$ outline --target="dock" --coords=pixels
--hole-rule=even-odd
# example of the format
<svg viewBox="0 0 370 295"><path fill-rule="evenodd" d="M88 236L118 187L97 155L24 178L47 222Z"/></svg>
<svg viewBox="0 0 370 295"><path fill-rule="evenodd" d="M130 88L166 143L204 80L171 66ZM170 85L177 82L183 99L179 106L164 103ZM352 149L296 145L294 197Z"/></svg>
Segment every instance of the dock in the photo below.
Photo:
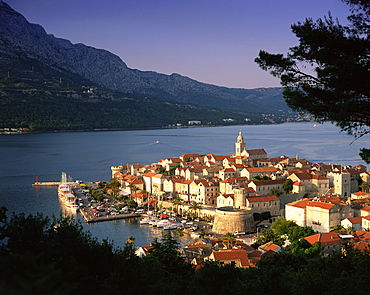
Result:
<svg viewBox="0 0 370 295"><path fill-rule="evenodd" d="M123 219L134 218L142 216L140 214L130 213L126 214L124 213L113 215L100 216L98 217L93 215L90 210L82 209L80 209L80 213L83 217L85 222L88 223L92 223L99 222L116 220Z"/></svg>
<svg viewBox="0 0 370 295"><path fill-rule="evenodd" d="M58 185L62 184L62 182L37 182L36 182L31 185L33 186L60 186ZM72 185L76 185L76 182L63 182L63 183L63 184Z"/></svg>

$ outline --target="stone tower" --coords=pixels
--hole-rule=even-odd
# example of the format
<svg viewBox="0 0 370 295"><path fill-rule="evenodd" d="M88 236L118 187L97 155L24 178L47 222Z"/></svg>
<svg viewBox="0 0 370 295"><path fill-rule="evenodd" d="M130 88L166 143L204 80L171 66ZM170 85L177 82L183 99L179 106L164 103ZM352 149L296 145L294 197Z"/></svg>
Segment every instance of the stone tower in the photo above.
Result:
<svg viewBox="0 0 370 295"><path fill-rule="evenodd" d="M234 189L234 207L238 209L245 209L246 205L246 198L245 189L241 189L243 188L239 189Z"/></svg>
<svg viewBox="0 0 370 295"><path fill-rule="evenodd" d="M235 156L240 156L245 149L246 151L246 142L245 144L244 139L241 131L241 129L237 138L237 140L235 144Z"/></svg>

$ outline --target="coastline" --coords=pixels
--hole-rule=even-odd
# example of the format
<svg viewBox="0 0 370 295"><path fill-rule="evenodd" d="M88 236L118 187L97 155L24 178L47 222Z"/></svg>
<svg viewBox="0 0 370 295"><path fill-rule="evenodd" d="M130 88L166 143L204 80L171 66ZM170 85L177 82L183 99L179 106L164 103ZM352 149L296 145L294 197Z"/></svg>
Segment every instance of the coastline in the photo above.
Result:
<svg viewBox="0 0 370 295"><path fill-rule="evenodd" d="M106 128L84 129L62 130L54 130L44 131L40 130L30 131L0 131L0 135L12 135L31 134L54 133L62 133L85 132L93 132L116 131L128 131L147 130L151 130L174 129L180 129L203 128L219 127L240 126L258 126L279 125L291 123L315 123L315 120L303 120L301 121L295 121L283 122L277 123L267 122L263 124L252 124L254 123L246 124L238 124L206 125L202 125L180 126L173 126L153 127L147 126L149 127L125 128ZM20 128L11 128L14 129L22 129Z"/></svg>

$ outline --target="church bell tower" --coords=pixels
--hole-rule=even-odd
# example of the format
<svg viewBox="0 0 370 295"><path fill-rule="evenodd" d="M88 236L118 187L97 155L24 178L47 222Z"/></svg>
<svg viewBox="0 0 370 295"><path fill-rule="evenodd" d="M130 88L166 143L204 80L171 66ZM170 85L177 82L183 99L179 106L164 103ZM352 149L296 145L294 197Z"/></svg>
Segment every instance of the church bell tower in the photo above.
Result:
<svg viewBox="0 0 370 295"><path fill-rule="evenodd" d="M237 140L235 144L235 156L240 156L245 149L246 151L246 143L244 142L244 138L243 138L241 130L240 129L239 136L238 134Z"/></svg>

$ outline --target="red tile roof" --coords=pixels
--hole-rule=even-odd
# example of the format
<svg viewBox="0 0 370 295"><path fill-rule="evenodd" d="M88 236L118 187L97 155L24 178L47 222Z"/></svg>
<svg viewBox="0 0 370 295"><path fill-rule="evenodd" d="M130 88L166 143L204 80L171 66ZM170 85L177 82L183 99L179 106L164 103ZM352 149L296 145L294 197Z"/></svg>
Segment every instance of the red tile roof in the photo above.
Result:
<svg viewBox="0 0 370 295"><path fill-rule="evenodd" d="M298 201L287 204L289 206L291 206L301 208L306 208L307 204L307 203L311 202L312 199L304 199L302 200L298 200Z"/></svg>
<svg viewBox="0 0 370 295"><path fill-rule="evenodd" d="M308 201L307 206L314 207L316 207L328 210L332 208L332 207L336 205L328 203L313 201L310 202L309 203Z"/></svg>
<svg viewBox="0 0 370 295"><path fill-rule="evenodd" d="M239 260L242 267L249 267L250 265L248 258L247 252L245 250L241 249L223 249L221 250L212 252L213 256L216 261L234 261Z"/></svg>
<svg viewBox="0 0 370 295"><path fill-rule="evenodd" d="M356 249L364 252L365 251L370 251L370 247L369 243L364 241L360 241L360 242L355 243L352 245L354 249Z"/></svg>
<svg viewBox="0 0 370 295"><path fill-rule="evenodd" d="M246 197L246 199L251 203L258 202L275 201L279 201L279 198L274 195L264 195L266 196L262 196Z"/></svg>
<svg viewBox="0 0 370 295"><path fill-rule="evenodd" d="M357 217L347 218L347 220L353 224L357 223L361 223L362 221L362 217L361 216Z"/></svg>
<svg viewBox="0 0 370 295"><path fill-rule="evenodd" d="M370 206L366 206L361 209L363 211L365 211L370 212Z"/></svg>
<svg viewBox="0 0 370 295"><path fill-rule="evenodd" d="M370 215L368 215L361 218L368 220L369 222L370 220Z"/></svg>
<svg viewBox="0 0 370 295"><path fill-rule="evenodd" d="M149 172L145 174L144 173L143 177L152 177L156 175L157 174L153 172Z"/></svg>
<svg viewBox="0 0 370 295"><path fill-rule="evenodd" d="M340 244L342 243L342 239L334 232L330 232L328 233L319 233L305 238L309 243L313 245L314 243L318 241L320 242L322 246L329 245L333 245Z"/></svg>

